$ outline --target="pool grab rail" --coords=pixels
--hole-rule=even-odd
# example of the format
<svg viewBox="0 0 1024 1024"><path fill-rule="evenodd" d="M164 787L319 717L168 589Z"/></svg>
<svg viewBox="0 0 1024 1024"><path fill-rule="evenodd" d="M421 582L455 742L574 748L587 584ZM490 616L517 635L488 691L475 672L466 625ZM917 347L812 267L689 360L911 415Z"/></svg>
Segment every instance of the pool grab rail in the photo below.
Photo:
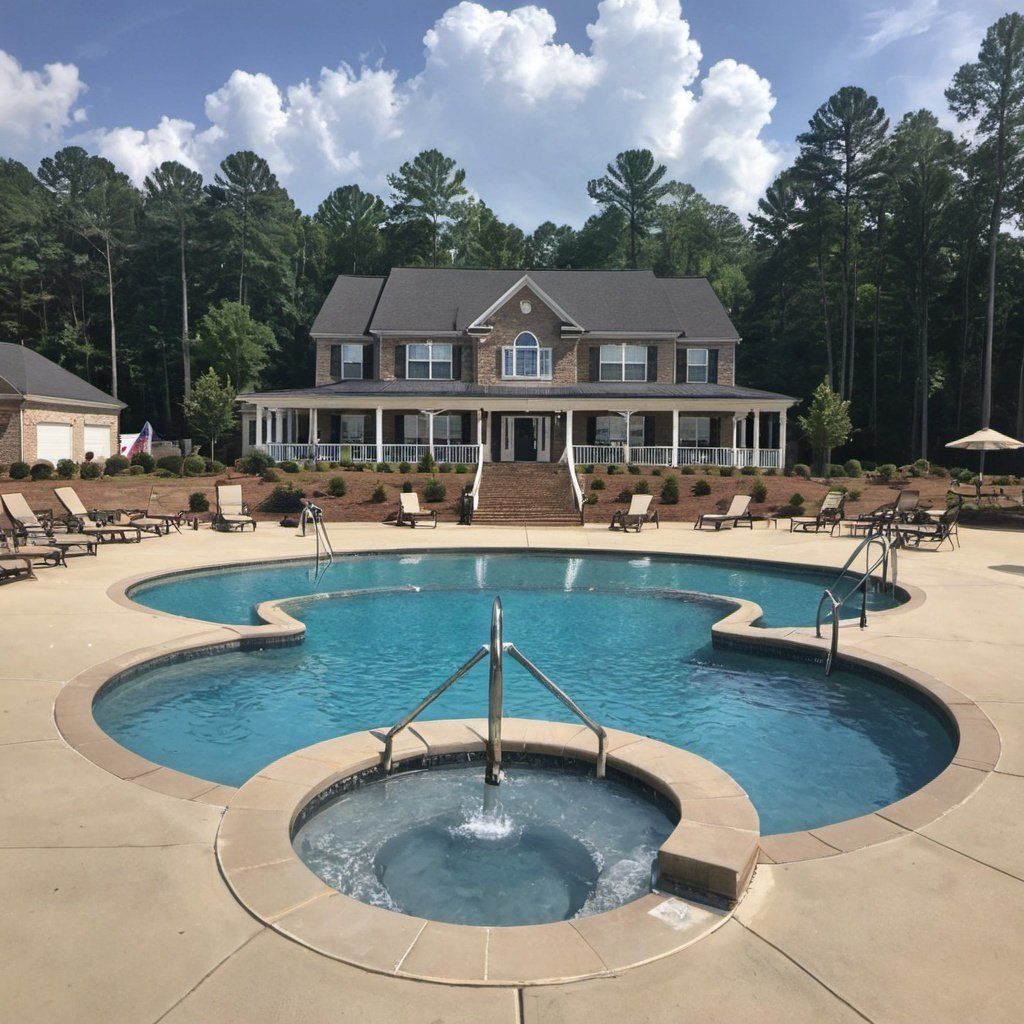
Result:
<svg viewBox="0 0 1024 1024"><path fill-rule="evenodd" d="M867 587L869 582L873 582L877 590L889 589L895 592L897 569L897 544L882 532L867 534L850 555L832 586L825 589L819 601L816 613L815 634L818 639L822 638L823 609L828 608L831 620L831 642L825 665L825 675L831 674L838 651L840 612L848 600L859 592L861 599L859 628L864 629L867 625ZM847 572L862 551L865 552L865 570L841 597L835 596L840 587L847 579ZM881 550L873 563L871 560L872 549L875 545ZM881 567L881 581L876 574Z"/></svg>
<svg viewBox="0 0 1024 1024"><path fill-rule="evenodd" d="M381 765L385 772L390 772L393 764L393 750L395 737L406 728L428 707L484 658L489 658L488 703L488 732L486 748L487 766L484 780L490 785L499 785L502 775L501 725L503 714L503 655L507 653L523 666L531 675L559 700L595 734L598 746L596 773L598 778L605 778L607 763L607 734L604 728L583 711L571 698L510 642L503 641L502 603L499 596L493 602L489 642L483 645L445 681L428 695L385 734Z"/></svg>
<svg viewBox="0 0 1024 1024"><path fill-rule="evenodd" d="M323 560L325 569L334 562L334 551L323 521L323 512L321 508L308 499L303 498L300 519L301 537L306 535L307 522L312 522L316 540L315 575L319 578L321 562Z"/></svg>

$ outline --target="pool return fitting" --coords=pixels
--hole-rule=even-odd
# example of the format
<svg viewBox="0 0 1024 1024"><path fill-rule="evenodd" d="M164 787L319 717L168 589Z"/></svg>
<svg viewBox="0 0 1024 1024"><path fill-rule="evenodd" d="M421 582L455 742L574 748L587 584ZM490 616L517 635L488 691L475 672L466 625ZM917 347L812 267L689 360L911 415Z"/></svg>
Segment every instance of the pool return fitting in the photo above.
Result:
<svg viewBox="0 0 1024 1024"><path fill-rule="evenodd" d="M606 776L607 749L607 735L605 729L588 716L571 698L511 643L503 641L503 618L501 598L496 596L492 606L489 643L483 645L443 683L424 698L418 705L387 732L381 765L387 773L392 769L394 738L454 684L485 658L489 658L488 703L488 733L486 747L486 769L485 780L488 785L498 786L502 777L502 757L501 732L503 713L503 657L506 653L524 667L528 673L557 698L596 735L598 746L596 774L599 779Z"/></svg>

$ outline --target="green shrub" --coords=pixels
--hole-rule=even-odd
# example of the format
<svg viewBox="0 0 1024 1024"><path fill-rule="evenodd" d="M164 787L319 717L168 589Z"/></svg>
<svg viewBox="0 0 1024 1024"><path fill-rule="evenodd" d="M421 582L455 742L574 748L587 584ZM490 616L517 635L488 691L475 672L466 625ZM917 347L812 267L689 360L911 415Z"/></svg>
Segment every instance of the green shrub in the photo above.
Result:
<svg viewBox="0 0 1024 1024"><path fill-rule="evenodd" d="M181 455L169 455L160 458L156 464L159 469L163 469L175 476L180 476L182 471L183 459ZM251 471L247 469L246 472L259 472L259 470Z"/></svg>
<svg viewBox="0 0 1024 1024"><path fill-rule="evenodd" d="M56 471L59 478L67 480L74 477L78 468L76 463L70 459L59 459L56 465Z"/></svg>
<svg viewBox="0 0 1024 1024"><path fill-rule="evenodd" d="M274 468L268 467L262 471L260 475L262 482L267 483L277 483L280 479L280 475Z"/></svg>
<svg viewBox="0 0 1024 1024"><path fill-rule="evenodd" d="M209 499L205 493L201 491L197 491L190 494L188 500L188 507L190 512L198 513L207 512L209 509Z"/></svg>
<svg viewBox="0 0 1024 1024"><path fill-rule="evenodd" d="M378 483L371 495L370 501L377 504L384 503L387 499L387 493L386 489L382 483Z"/></svg>
<svg viewBox="0 0 1024 1024"><path fill-rule="evenodd" d="M618 465L614 464L608 464L606 471L608 475L615 475L619 473L619 469Z"/></svg>
<svg viewBox="0 0 1024 1024"><path fill-rule="evenodd" d="M732 477L736 472L735 467L729 466L723 466L718 468L718 475L725 477Z"/></svg>
<svg viewBox="0 0 1024 1024"><path fill-rule="evenodd" d="M596 476L591 482L591 490L601 490L605 489L605 484L604 480Z"/></svg>
<svg viewBox="0 0 1024 1024"><path fill-rule="evenodd" d="M709 495L711 492L711 487L708 481L701 479L697 479L692 486L691 493L695 496L700 497Z"/></svg>
<svg viewBox="0 0 1024 1024"><path fill-rule="evenodd" d="M670 475L665 478L661 488L660 499L662 504L673 505L678 503L680 494L679 489L678 480L675 475Z"/></svg>
<svg viewBox="0 0 1024 1024"><path fill-rule="evenodd" d="M35 481L52 479L53 471L53 466L48 461L40 461L33 465L30 471L31 479Z"/></svg>
<svg viewBox="0 0 1024 1024"><path fill-rule="evenodd" d="M354 464L351 458L343 458L337 463L338 467L344 470L350 470L354 468ZM362 464L359 464L359 468L362 469Z"/></svg>
<svg viewBox="0 0 1024 1024"><path fill-rule="evenodd" d="M313 467L316 472L327 472L330 468L328 463L318 461L313 464Z"/></svg>
<svg viewBox="0 0 1024 1024"><path fill-rule="evenodd" d="M103 473L108 476L116 476L126 471L129 465L128 460L123 456L116 454L108 457L105 461Z"/></svg>
<svg viewBox="0 0 1024 1024"><path fill-rule="evenodd" d="M843 465L835 464L830 464L827 468L827 478L841 478L845 477L845 470Z"/></svg>
<svg viewBox="0 0 1024 1024"><path fill-rule="evenodd" d="M220 475L224 473L226 468L225 464L215 459L206 459L206 472L215 475Z"/></svg>
<svg viewBox="0 0 1024 1024"><path fill-rule="evenodd" d="M441 463L437 468L437 472L444 474L445 473L450 473L452 470L451 464L445 463Z"/></svg>
<svg viewBox="0 0 1024 1024"><path fill-rule="evenodd" d="M402 493L413 493L413 486L411 481L405 480L402 485Z"/></svg>
<svg viewBox="0 0 1024 1024"><path fill-rule="evenodd" d="M650 488L646 479L641 478L641 479L637 481L633 489L634 494L650 494Z"/></svg>
<svg viewBox="0 0 1024 1024"><path fill-rule="evenodd" d="M1006 475L994 477L992 480L993 485L998 486L1010 486L1014 482L1012 477Z"/></svg>
<svg viewBox="0 0 1024 1024"><path fill-rule="evenodd" d="M427 503L436 503L444 501L446 496L445 484L433 477L426 485L424 489L424 498Z"/></svg>
<svg viewBox="0 0 1024 1024"><path fill-rule="evenodd" d="M702 472L707 476L730 475L732 474L726 474L720 473L719 467L715 466L704 466Z"/></svg>
<svg viewBox="0 0 1024 1024"><path fill-rule="evenodd" d="M289 474L295 474L299 472L300 468L297 462L290 460L279 462L278 467L282 472Z"/></svg>
<svg viewBox="0 0 1024 1024"><path fill-rule="evenodd" d="M260 507L262 511L277 513L296 513L302 511L302 500L305 496L304 491L290 484L275 487L269 496L265 498Z"/></svg>
<svg viewBox="0 0 1024 1024"><path fill-rule="evenodd" d="M152 473L156 466L156 461L150 453L144 451L140 451L133 455L131 459L131 464L134 465L142 466L144 473Z"/></svg>
<svg viewBox="0 0 1024 1024"><path fill-rule="evenodd" d="M454 472L457 474L464 474L468 472L468 468L465 464L461 463L457 463L454 468Z"/></svg>
<svg viewBox="0 0 1024 1024"><path fill-rule="evenodd" d="M764 476L777 476L779 471L775 468L769 468L764 471Z"/></svg>
<svg viewBox="0 0 1024 1024"><path fill-rule="evenodd" d="M248 475L259 476L267 469L274 465L274 461L269 454L261 449L253 449L241 459L241 470ZM163 465L166 460L160 459L157 465Z"/></svg>
<svg viewBox="0 0 1024 1024"><path fill-rule="evenodd" d="M886 463L878 466L877 473L880 479L887 482L893 479L897 473L897 467L891 463Z"/></svg>
<svg viewBox="0 0 1024 1024"><path fill-rule="evenodd" d="M789 498L788 505L795 508L804 508L805 500L802 494L798 492L794 492Z"/></svg>
<svg viewBox="0 0 1024 1024"><path fill-rule="evenodd" d="M144 467L137 465L130 465L128 468L128 472L130 476L138 476L145 475L145 471Z"/></svg>
<svg viewBox="0 0 1024 1024"><path fill-rule="evenodd" d="M205 459L197 455L188 455L183 462L183 467L184 475L190 477L203 475L206 471L206 463Z"/></svg>
<svg viewBox="0 0 1024 1024"><path fill-rule="evenodd" d="M922 458L917 460L909 467L910 475L914 477L926 476L930 470L930 462L926 459Z"/></svg>
<svg viewBox="0 0 1024 1024"><path fill-rule="evenodd" d="M847 493L847 495L851 501L859 501L862 495L862 490L859 488L851 488Z"/></svg>
<svg viewBox="0 0 1024 1024"><path fill-rule="evenodd" d="M593 474L594 470L594 464L587 464L581 468L584 474Z"/></svg>
<svg viewBox="0 0 1024 1024"><path fill-rule="evenodd" d="M653 468L651 471L651 476L658 477L662 476L662 472L661 468Z"/></svg>
<svg viewBox="0 0 1024 1024"><path fill-rule="evenodd" d="M975 474L972 470L963 467L950 470L950 476L960 483L969 483L973 481Z"/></svg>
<svg viewBox="0 0 1024 1024"><path fill-rule="evenodd" d="M793 474L806 479L810 478L811 474L810 465L797 463L793 467Z"/></svg>
<svg viewBox="0 0 1024 1024"><path fill-rule="evenodd" d="M328 494L333 497L341 497L345 496L347 489L345 480L340 476L334 476L329 479L328 484Z"/></svg>
<svg viewBox="0 0 1024 1024"><path fill-rule="evenodd" d="M81 468L80 473L83 479L92 479L99 476L98 467L93 463L84 463ZM164 479L176 477L178 474L173 473L166 469L162 468L157 468L152 475L156 478ZM87 476L87 470L90 471Z"/></svg>
<svg viewBox="0 0 1024 1024"><path fill-rule="evenodd" d="M632 475L641 475L641 468L633 463L627 464L627 472Z"/></svg>
<svg viewBox="0 0 1024 1024"><path fill-rule="evenodd" d="M768 494L768 489L766 484L762 481L755 481L751 487L750 494L752 502L760 504L766 501Z"/></svg>
<svg viewBox="0 0 1024 1024"><path fill-rule="evenodd" d="M949 475L948 471L942 466L933 466L931 468L931 476L937 478L947 478Z"/></svg>
<svg viewBox="0 0 1024 1024"><path fill-rule="evenodd" d="M757 467L751 466L743 466L740 470L741 475L749 476L753 476L758 475L759 471Z"/></svg>
<svg viewBox="0 0 1024 1024"><path fill-rule="evenodd" d="M592 505L596 505L598 502L598 496L592 493L586 498L586 504Z"/></svg>
<svg viewBox="0 0 1024 1024"><path fill-rule="evenodd" d="M79 469L79 474L82 480L94 480L99 478L102 474L101 468L97 462L92 461L82 463ZM164 470L156 470L157 475L162 473L168 476L173 475Z"/></svg>
<svg viewBox="0 0 1024 1024"><path fill-rule="evenodd" d="M633 493L631 489L627 487L623 487L619 492L615 500L620 503L627 503L631 500Z"/></svg>
<svg viewBox="0 0 1024 1024"><path fill-rule="evenodd" d="M685 475L695 475L695 468L688 465L679 467L680 474Z"/></svg>
<svg viewBox="0 0 1024 1024"><path fill-rule="evenodd" d="M375 464L375 471L379 473L392 473L392 467L389 463L385 462Z"/></svg>
<svg viewBox="0 0 1024 1024"><path fill-rule="evenodd" d="M404 461L399 464L398 469L399 473L404 474L408 474L411 470L411 465L408 461Z"/></svg>
<svg viewBox="0 0 1024 1024"><path fill-rule="evenodd" d="M27 478L31 472L31 468L28 463L19 460L12 463L9 469L9 475L12 480L19 480Z"/></svg>
<svg viewBox="0 0 1024 1024"><path fill-rule="evenodd" d="M849 459L843 464L844 476L852 478L860 478L863 474L863 469L860 461L856 459Z"/></svg>
<svg viewBox="0 0 1024 1024"><path fill-rule="evenodd" d="M353 460L352 457L352 450L351 445L346 444L340 446L339 453L339 458L343 465L352 465Z"/></svg>
<svg viewBox="0 0 1024 1024"><path fill-rule="evenodd" d="M433 473L436 469L436 462L432 454L428 451L423 454L417 465L417 471L423 473Z"/></svg>

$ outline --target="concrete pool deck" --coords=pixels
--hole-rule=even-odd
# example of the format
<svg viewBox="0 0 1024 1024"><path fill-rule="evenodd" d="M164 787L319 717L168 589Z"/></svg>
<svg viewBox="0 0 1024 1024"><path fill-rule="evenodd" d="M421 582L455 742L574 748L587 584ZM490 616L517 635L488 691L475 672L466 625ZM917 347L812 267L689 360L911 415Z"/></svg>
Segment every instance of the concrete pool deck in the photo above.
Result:
<svg viewBox="0 0 1024 1024"><path fill-rule="evenodd" d="M105 545L97 558L70 558L68 569L39 569L37 581L0 586L0 770L5 795L0 811L0 997L8 1019L29 1022L465 1021L591 1023L595 1016L622 1021L1009 1021L1019 1019L1024 983L1019 963L1024 914L1024 534L963 529L961 551L900 553L900 580L922 589L926 600L894 613L871 614L868 629L844 628L839 650L883 657L946 683L972 698L999 733L998 762L968 797L928 825L891 821L883 841L846 854L819 839L814 849L781 851L759 866L744 901L723 927L677 954L622 974L565 985L480 989L419 982L373 974L319 955L266 928L239 905L218 872L214 844L224 808L216 792L173 794L119 779L68 747L53 723L54 699L67 682L94 666L158 644L238 635L229 629L126 607L106 595L113 583L142 573L309 553L313 542L264 523L255 534L225 536L205 530L127 545ZM534 547L722 555L839 566L853 548L853 541L764 530L697 534L684 524L623 537L600 527L557 529L442 528L416 532L366 524L330 527L337 550Z"/></svg>

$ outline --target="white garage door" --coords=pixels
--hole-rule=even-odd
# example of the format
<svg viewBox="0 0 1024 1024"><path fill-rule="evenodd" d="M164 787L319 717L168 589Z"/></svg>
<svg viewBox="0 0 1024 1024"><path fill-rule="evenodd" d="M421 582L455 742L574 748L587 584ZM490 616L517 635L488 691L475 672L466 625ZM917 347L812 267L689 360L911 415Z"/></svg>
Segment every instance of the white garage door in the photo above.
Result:
<svg viewBox="0 0 1024 1024"><path fill-rule="evenodd" d="M47 460L55 464L58 460L72 457L72 428L71 424L41 423L37 425L37 459Z"/></svg>
<svg viewBox="0 0 1024 1024"><path fill-rule="evenodd" d="M84 450L93 452L97 458L107 458L111 455L110 448L111 431L109 427L105 426L86 425L84 429Z"/></svg>

